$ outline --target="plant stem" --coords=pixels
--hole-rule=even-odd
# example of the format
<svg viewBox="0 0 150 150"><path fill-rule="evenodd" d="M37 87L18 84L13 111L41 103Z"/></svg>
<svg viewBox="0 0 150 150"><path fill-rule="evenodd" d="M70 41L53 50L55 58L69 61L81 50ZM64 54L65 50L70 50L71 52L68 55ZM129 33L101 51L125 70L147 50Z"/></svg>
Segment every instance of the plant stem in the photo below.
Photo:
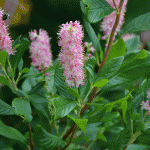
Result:
<svg viewBox="0 0 150 150"><path fill-rule="evenodd" d="M29 122L28 125L29 132L30 142L30 146L31 150L33 150L34 145L32 137L32 130Z"/></svg>
<svg viewBox="0 0 150 150"><path fill-rule="evenodd" d="M131 144L135 141L138 136L142 134L141 131L137 131L135 134L134 133L128 143L123 150L124 150Z"/></svg>
<svg viewBox="0 0 150 150"><path fill-rule="evenodd" d="M113 27L111 33L109 40L108 46L105 54L101 64L99 68L98 73L99 73L101 69L104 65L106 61L109 54L110 50L112 46L113 40L117 27L119 23L121 11L124 1L125 0L120 0L119 6L118 9L118 14L116 14L116 19ZM70 132L74 132L71 134L73 135L76 129L77 125L74 123L70 129L68 131L63 137L62 139L65 140L66 140L66 138L72 133ZM87 103L93 102L91 101L93 100L95 96L97 91L97 87L94 87L93 91L90 97L89 98L89 99ZM83 109L81 110L80 115L82 115L86 109L87 110L89 107L89 105L85 105ZM71 142L69 141L67 144L62 150L64 150L69 146Z"/></svg>

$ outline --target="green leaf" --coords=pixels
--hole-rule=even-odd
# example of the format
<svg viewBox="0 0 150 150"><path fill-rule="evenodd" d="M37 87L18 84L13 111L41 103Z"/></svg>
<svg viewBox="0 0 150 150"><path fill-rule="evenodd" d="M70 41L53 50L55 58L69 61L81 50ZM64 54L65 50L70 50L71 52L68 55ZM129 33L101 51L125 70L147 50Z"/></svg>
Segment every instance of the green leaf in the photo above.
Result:
<svg viewBox="0 0 150 150"><path fill-rule="evenodd" d="M93 69L96 63L96 59L93 55L93 57L90 57L87 61L85 65L86 66L90 65L93 66Z"/></svg>
<svg viewBox="0 0 150 150"><path fill-rule="evenodd" d="M88 120L89 119L77 119L77 116L70 114L66 115L73 120L86 135L86 127Z"/></svg>
<svg viewBox="0 0 150 150"><path fill-rule="evenodd" d="M138 48L140 43L140 36L139 35L135 35L132 39L125 41L125 47L127 48L126 55L127 55L134 52L139 52Z"/></svg>
<svg viewBox="0 0 150 150"><path fill-rule="evenodd" d="M23 98L27 96L27 95L24 90L17 89L19 90L17 92L13 87L9 86L9 87L12 91L14 93L19 96Z"/></svg>
<svg viewBox="0 0 150 150"><path fill-rule="evenodd" d="M19 70L20 72L23 67L23 60L22 57L18 65L18 67Z"/></svg>
<svg viewBox="0 0 150 150"><path fill-rule="evenodd" d="M93 86L94 87L101 87L105 86L108 82L108 79L102 79L96 82L95 83Z"/></svg>
<svg viewBox="0 0 150 150"><path fill-rule="evenodd" d="M131 144L125 149L128 150L146 150L150 149L150 146L148 146L140 144Z"/></svg>
<svg viewBox="0 0 150 150"><path fill-rule="evenodd" d="M46 81L42 81L42 82L37 83L31 90L29 93L29 95L31 95L39 92L39 91L43 86L44 88L45 82Z"/></svg>
<svg viewBox="0 0 150 150"><path fill-rule="evenodd" d="M0 120L0 135L1 135L8 138L12 139L17 140L23 143L26 143L26 140L24 136L17 130L11 127L7 126Z"/></svg>
<svg viewBox="0 0 150 150"><path fill-rule="evenodd" d="M107 140L103 133L104 133L105 129L103 126L101 129L100 127L100 131L99 129L96 139L103 140L101 141L107 142Z"/></svg>
<svg viewBox="0 0 150 150"><path fill-rule="evenodd" d="M59 148L64 146L65 144L65 142L60 138L62 137L58 137L49 133L39 125L37 125L34 130L33 139L36 145L41 149L50 149L55 148L56 150L59 146Z"/></svg>
<svg viewBox="0 0 150 150"><path fill-rule="evenodd" d="M127 106L127 100L126 100L122 102L121 105L123 115L123 119L126 124L127 122L126 116ZM128 96L127 99L129 98ZM129 94L129 96L130 96L130 95Z"/></svg>
<svg viewBox="0 0 150 150"><path fill-rule="evenodd" d="M117 41L112 47L109 53L106 63L110 60L116 57L122 56L126 55L125 54L126 49L124 41L122 38L119 38Z"/></svg>
<svg viewBox="0 0 150 150"><path fill-rule="evenodd" d="M17 37L15 41L13 41L12 46L13 48L18 46L20 44L21 40L20 39L22 35L21 35Z"/></svg>
<svg viewBox="0 0 150 150"><path fill-rule="evenodd" d="M89 140L89 136L82 136L84 137L73 138L72 143L77 143L83 141L87 142L88 144Z"/></svg>
<svg viewBox="0 0 150 150"><path fill-rule="evenodd" d="M15 114L20 116L24 116L25 118L23 119L27 122L31 122L33 117L32 117L31 113L32 113L30 104L28 100L26 99L14 98L16 99L13 99L12 103L12 107L16 108L15 109Z"/></svg>
<svg viewBox="0 0 150 150"><path fill-rule="evenodd" d="M123 130L124 130L124 127L121 127L115 126L107 130L115 134L117 134Z"/></svg>
<svg viewBox="0 0 150 150"><path fill-rule="evenodd" d="M14 109L9 105L0 99L0 115L14 115L15 113L14 114Z"/></svg>
<svg viewBox="0 0 150 150"><path fill-rule="evenodd" d="M145 127L145 123L142 121L135 121L134 124L136 131L143 131Z"/></svg>
<svg viewBox="0 0 150 150"><path fill-rule="evenodd" d="M114 76L116 73L120 68L123 62L124 57L122 56L118 57L117 57L110 60L110 61L105 64L101 70L98 75L98 79L96 80L99 80L103 78L110 79L110 77Z"/></svg>
<svg viewBox="0 0 150 150"><path fill-rule="evenodd" d="M147 13L142 15L141 15L137 17L132 20L127 24L126 24L122 30L118 33L119 36L123 35L125 33L132 33L141 31L148 30L150 29L150 12Z"/></svg>
<svg viewBox="0 0 150 150"><path fill-rule="evenodd" d="M35 108L37 110L40 112L42 112L42 113L45 117L49 118L49 112L50 114L48 107L48 105L49 101L45 98L41 96L34 94L33 95L29 95L28 98L31 102L32 104Z"/></svg>
<svg viewBox="0 0 150 150"><path fill-rule="evenodd" d="M117 107L120 109L122 109L123 114L123 118L126 123L126 113L127 107L126 102L130 95L133 90L132 90L123 98L106 104L90 103L85 103L88 105L96 106L97 107L90 115L90 117L96 113L105 109L106 109L105 112L106 113L111 111L114 106L114 105L118 104L121 105ZM105 120L107 120L106 118Z"/></svg>
<svg viewBox="0 0 150 150"><path fill-rule="evenodd" d="M9 86L10 85L7 78L4 76L0 75L0 82L1 84Z"/></svg>
<svg viewBox="0 0 150 150"><path fill-rule="evenodd" d="M135 114L136 113L132 114L131 119L134 120L139 120L141 115L139 113Z"/></svg>
<svg viewBox="0 0 150 150"><path fill-rule="evenodd" d="M55 113L55 119L54 117L55 120L61 118L65 117L67 114L68 114L76 107L77 103L78 102L68 99L66 99L60 96L56 97L55 96L52 100L52 104L54 105Z"/></svg>
<svg viewBox="0 0 150 150"><path fill-rule="evenodd" d="M85 68L87 72L90 84L93 84L94 80L94 75L93 66L89 64L90 65L85 66Z"/></svg>
<svg viewBox="0 0 150 150"><path fill-rule="evenodd" d="M29 39L24 39L20 42L22 43L19 43L20 45L14 49L18 52L15 52L15 55L10 55L10 59L12 67L14 70L16 69L25 51L26 50L27 50L30 44L31 43L27 40Z"/></svg>
<svg viewBox="0 0 150 150"><path fill-rule="evenodd" d="M94 30L88 21L84 18L83 19L84 23L84 27L85 27L88 34L92 43L92 44L96 51L95 52L96 59L99 63L100 58L103 58L102 54L103 56L103 52L99 41ZM101 57L100 55L101 53Z"/></svg>
<svg viewBox="0 0 150 150"><path fill-rule="evenodd" d="M150 128L150 122L145 126L144 130L148 130L149 132Z"/></svg>
<svg viewBox="0 0 150 150"><path fill-rule="evenodd" d="M79 93L75 90L73 88L67 87L67 91L72 95L78 99L81 99Z"/></svg>
<svg viewBox="0 0 150 150"><path fill-rule="evenodd" d="M85 8L85 11L88 19L90 23L95 23L99 21L106 16L110 14L114 11L114 7L113 9L105 0L96 1L98 0L83 0L83 3L89 6Z"/></svg>
<svg viewBox="0 0 150 150"><path fill-rule="evenodd" d="M120 113L118 112L113 112L107 116L104 116L101 120L101 122L107 122L109 120L110 121L120 116Z"/></svg>
<svg viewBox="0 0 150 150"><path fill-rule="evenodd" d="M0 67L1 65L4 69L5 67L5 65L7 57L7 52L5 51L0 51Z"/></svg>
<svg viewBox="0 0 150 150"><path fill-rule="evenodd" d="M29 71L29 69L27 68L25 68L20 71L21 75L23 73L28 73Z"/></svg>
<svg viewBox="0 0 150 150"><path fill-rule="evenodd" d="M143 59L147 57L148 56L146 50L142 49L144 50L140 50L140 52L137 56L136 59Z"/></svg>
<svg viewBox="0 0 150 150"><path fill-rule="evenodd" d="M68 87L67 82L66 84L64 79L66 78L63 76L63 70L62 70L60 65L59 62L58 62L55 69L54 78L55 83L56 87L59 92L60 96L64 96L62 97L67 98L75 100L75 99L67 90L67 85Z"/></svg>

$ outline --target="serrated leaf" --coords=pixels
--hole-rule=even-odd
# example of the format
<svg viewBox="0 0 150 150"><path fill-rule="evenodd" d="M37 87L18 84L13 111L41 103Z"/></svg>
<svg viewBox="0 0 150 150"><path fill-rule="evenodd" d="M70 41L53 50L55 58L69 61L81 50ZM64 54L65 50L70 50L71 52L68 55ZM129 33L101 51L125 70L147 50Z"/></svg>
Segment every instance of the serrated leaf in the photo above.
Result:
<svg viewBox="0 0 150 150"><path fill-rule="evenodd" d="M75 100L75 99L67 90L67 84L66 84L64 79L63 72L59 63L60 62L58 62L55 69L54 78L54 82L58 91L59 91L59 94L65 98L67 98Z"/></svg>
<svg viewBox="0 0 150 150"><path fill-rule="evenodd" d="M9 105L0 99L0 115L14 115L15 113L14 112L14 108L13 108Z"/></svg>
<svg viewBox="0 0 150 150"><path fill-rule="evenodd" d="M127 48L126 55L134 52L139 52L138 48L139 46L140 40L140 36L139 35L135 35L132 39L125 41L125 47Z"/></svg>
<svg viewBox="0 0 150 150"><path fill-rule="evenodd" d="M46 81L42 81L42 82L37 83L31 90L29 93L29 95L31 95L39 92L39 91L43 86L44 88L45 82Z"/></svg>
<svg viewBox="0 0 150 150"><path fill-rule="evenodd" d="M25 51L26 50L27 50L30 44L31 43L27 40L29 39L24 39L20 42L22 43L19 43L20 45L14 49L18 52L15 52L15 55L10 55L10 59L12 67L14 70L16 69Z"/></svg>
<svg viewBox="0 0 150 150"><path fill-rule="evenodd" d="M115 74L120 68L123 62L124 57L122 56L118 57L117 57L110 60L110 61L105 64L101 70L98 75L98 79L96 80L101 80L99 79L104 78L108 79L114 75L115 75Z"/></svg>
<svg viewBox="0 0 150 150"><path fill-rule="evenodd" d="M150 149L150 146L148 146L140 144L131 144L125 149L128 150L146 150Z"/></svg>
<svg viewBox="0 0 150 150"><path fill-rule="evenodd" d="M32 118L33 118L31 114L32 113L30 104L28 100L19 98L14 98L16 99L13 99L12 103L12 107L16 108L15 109L15 114L20 116L24 116L26 118L24 118L26 122L31 122Z"/></svg>
<svg viewBox="0 0 150 150"><path fill-rule="evenodd" d="M72 95L78 99L81 99L79 93L75 90L73 88L67 87L67 91Z"/></svg>
<svg viewBox="0 0 150 150"><path fill-rule="evenodd" d="M78 118L74 115L70 114L66 115L73 120L86 135L86 127L88 120L89 119L76 119Z"/></svg>
<svg viewBox="0 0 150 150"><path fill-rule="evenodd" d="M101 120L101 122L107 122L109 120L110 121L114 119L115 118L119 117L120 115L120 113L118 112L112 112L110 115L106 116L104 116Z"/></svg>
<svg viewBox="0 0 150 150"><path fill-rule="evenodd" d="M85 66L85 68L87 71L90 84L93 84L94 80L94 75L93 66L89 64L88 66Z"/></svg>
<svg viewBox="0 0 150 150"><path fill-rule="evenodd" d="M35 108L37 110L40 112L42 112L42 113L45 117L49 118L49 112L50 114L48 107L48 105L49 101L45 98L41 96L34 94L33 95L29 95L28 98L31 102L32 104Z"/></svg>
<svg viewBox="0 0 150 150"><path fill-rule="evenodd" d="M108 82L108 79L102 79L94 83L93 87L101 87L105 86Z"/></svg>
<svg viewBox="0 0 150 150"><path fill-rule="evenodd" d="M59 147L61 147L65 145L65 143L61 138L56 136L49 133L39 125L37 125L34 130L33 139L36 145L41 149L50 149L55 148L55 149Z"/></svg>
<svg viewBox="0 0 150 150"><path fill-rule="evenodd" d="M121 38L120 37L112 47L107 58L106 64L109 60L110 60L116 57L122 56L126 55L125 54L126 49L124 40Z"/></svg>
<svg viewBox="0 0 150 150"><path fill-rule="evenodd" d="M95 52L96 60L99 61L101 57L102 58L103 58L102 54L103 56L103 52L99 41L94 30L88 21L84 18L83 20L84 22L84 27L85 27L88 34L92 43L92 44L96 51Z"/></svg>
<svg viewBox="0 0 150 150"><path fill-rule="evenodd" d="M76 107L77 103L77 102L72 100L66 99L62 97L58 96L59 97L54 97L52 101L53 106L54 104L55 114L55 119L54 117L55 120L61 118L65 117L67 114L68 114Z"/></svg>
<svg viewBox="0 0 150 150"><path fill-rule="evenodd" d="M17 130L11 127L7 126L0 120L0 135L1 135L8 138L20 141L20 142L25 143L26 141L25 137Z"/></svg>
<svg viewBox="0 0 150 150"><path fill-rule="evenodd" d="M150 29L150 12L147 13L142 15L141 15L137 17L132 20L127 24L126 24L122 30L118 33L119 36L123 35L125 33L132 33L141 31L148 30Z"/></svg>
<svg viewBox="0 0 150 150"><path fill-rule="evenodd" d="M99 0L101 1L97 0L83 0L83 3L89 6L87 7L86 7L85 11L87 15L87 17L89 21L89 22L94 23L98 22L99 21L103 18L108 15L114 11L114 7L113 9L105 0Z"/></svg>

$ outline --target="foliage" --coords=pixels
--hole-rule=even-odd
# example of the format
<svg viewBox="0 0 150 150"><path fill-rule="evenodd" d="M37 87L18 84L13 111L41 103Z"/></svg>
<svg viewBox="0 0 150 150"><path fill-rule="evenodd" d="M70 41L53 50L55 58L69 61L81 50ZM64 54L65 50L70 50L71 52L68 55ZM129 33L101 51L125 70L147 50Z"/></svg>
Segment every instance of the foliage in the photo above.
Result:
<svg viewBox="0 0 150 150"><path fill-rule="evenodd" d="M147 92L150 86L150 52L144 49L140 50L138 48L140 41L139 34L133 38L125 41L120 37L125 33L136 33L145 30L150 29L149 19L149 13L142 14L128 22L121 30L118 34L116 39L113 43L108 56L104 64L102 64L107 52L99 36L101 33L94 30L92 24L99 22L115 10L104 0L82 0L80 3L83 16L84 27L95 49L94 56L89 58L84 64L85 80L85 84L79 86L79 88L68 86L63 75L63 69L58 58L54 60L53 66L40 73L35 67L24 68L24 62L22 58L23 54L29 47L30 43L28 39L19 37L12 43L16 50L16 54L8 57L6 51L0 51L0 62L1 66L0 71L0 83L9 88L8 92L0 93L0 149L17 149L16 142L20 149L40 149L44 150L73 149L84 149L91 150L95 147L102 150L124 150L122 149L132 150L136 149L145 150L150 149L149 143L150 125L150 117L147 110L141 109L141 102L147 100ZM8 95L13 92L13 96L7 102L1 94ZM45 76L45 72L49 72L49 77ZM21 86L17 85L21 82Z"/></svg>

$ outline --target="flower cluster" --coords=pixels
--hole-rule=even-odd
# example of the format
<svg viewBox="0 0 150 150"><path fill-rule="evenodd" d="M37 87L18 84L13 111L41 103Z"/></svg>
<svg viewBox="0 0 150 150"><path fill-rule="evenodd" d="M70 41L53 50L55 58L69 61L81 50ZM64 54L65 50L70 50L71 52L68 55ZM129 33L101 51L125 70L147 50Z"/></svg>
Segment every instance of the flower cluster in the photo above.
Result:
<svg viewBox="0 0 150 150"><path fill-rule="evenodd" d="M4 20L2 19L3 17L3 10L0 9L0 50L2 51L6 50L7 54L10 55L14 55L16 51L13 49L12 48L12 40L11 40L9 35L7 31L7 28L6 28Z"/></svg>
<svg viewBox="0 0 150 150"><path fill-rule="evenodd" d="M111 33L113 27L116 19L116 13L115 11L113 12L109 15L104 18L101 25L100 25L103 32L104 32L104 36L101 37L101 39L107 39L107 37L109 37ZM119 23L116 30L115 35L116 36L117 34L120 30L124 22L124 13L126 12L126 8L127 0L125 0L123 4L121 12L120 17ZM113 0L106 0L114 9L115 7L115 6L113 2ZM117 8L118 8L120 1L121 0L116 0L115 3ZM115 37L114 38L113 40L115 40Z"/></svg>
<svg viewBox="0 0 150 150"><path fill-rule="evenodd" d="M148 115L150 115L150 104L149 106L150 100L147 100L145 103L143 100L141 105L142 105L141 109L149 110L148 111ZM150 99L150 90L148 91L147 92L147 98L149 98Z"/></svg>
<svg viewBox="0 0 150 150"><path fill-rule="evenodd" d="M86 53L84 57L84 62L85 62L91 57L94 55L95 51L94 47L92 46L92 42L88 43L89 42L84 42L83 46L84 44L84 48L88 49L86 51Z"/></svg>
<svg viewBox="0 0 150 150"><path fill-rule="evenodd" d="M62 24L61 28L58 34L59 36L59 40L58 45L61 46L61 52L59 55L60 60L63 67L65 69L63 74L66 78L66 82L70 87L73 86L79 87L80 83L82 85L84 85L83 78L84 80L84 74L82 68L84 64L83 63L83 48L81 44L82 44L82 39L84 35L83 34L82 27L77 20L74 22L70 21L69 25L68 22L66 24Z"/></svg>
<svg viewBox="0 0 150 150"><path fill-rule="evenodd" d="M135 35L134 33L128 34L130 33L124 33L126 34L122 35L123 40L126 41L133 38Z"/></svg>
<svg viewBox="0 0 150 150"><path fill-rule="evenodd" d="M38 71L39 70L43 69L42 70L51 66L52 66L52 56L50 43L49 43L51 38L49 38L47 32L44 30L40 29L39 31L39 35L38 35L36 30L29 32L29 35L32 42L31 43L30 48L31 56L30 56L32 60L32 64L34 67L38 67ZM48 75L48 73L47 73L44 75Z"/></svg>

